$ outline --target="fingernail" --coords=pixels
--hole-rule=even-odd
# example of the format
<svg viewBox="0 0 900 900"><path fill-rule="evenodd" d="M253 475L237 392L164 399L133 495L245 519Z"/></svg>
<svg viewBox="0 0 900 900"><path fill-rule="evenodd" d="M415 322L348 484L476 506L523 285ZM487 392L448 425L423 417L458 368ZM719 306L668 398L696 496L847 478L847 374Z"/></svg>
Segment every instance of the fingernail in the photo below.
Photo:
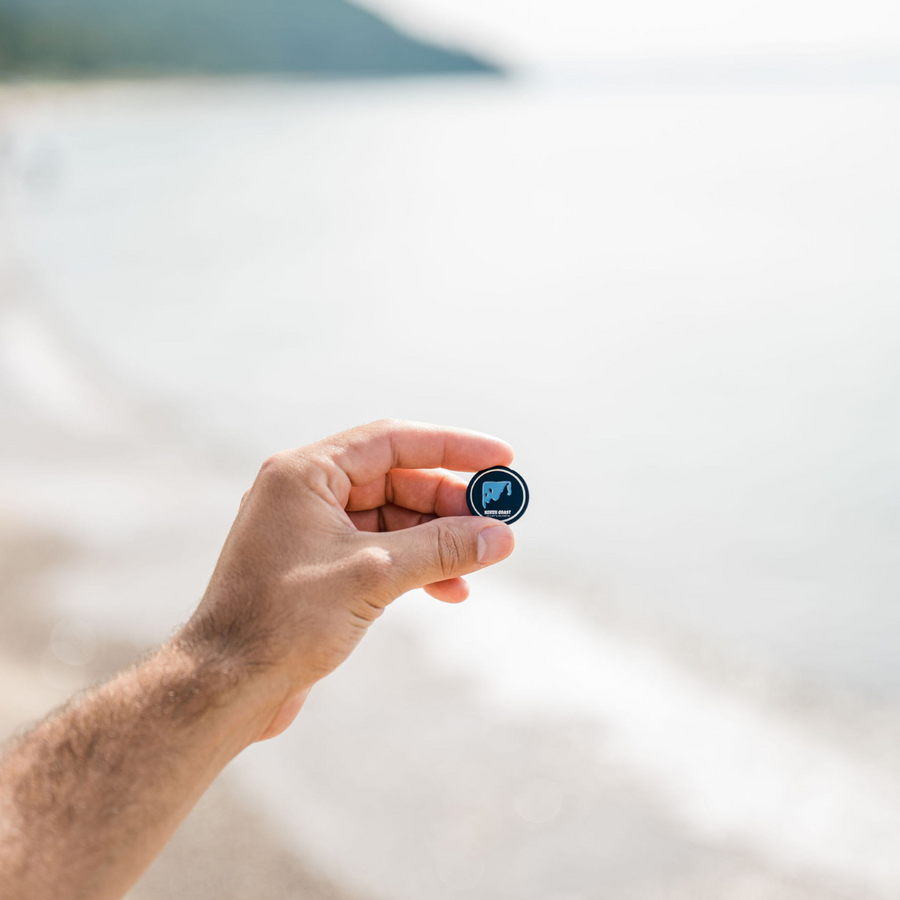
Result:
<svg viewBox="0 0 900 900"><path fill-rule="evenodd" d="M478 539L477 558L480 565L488 565L506 558L512 551L515 543L512 531L508 526L502 525L486 527L479 534Z"/></svg>

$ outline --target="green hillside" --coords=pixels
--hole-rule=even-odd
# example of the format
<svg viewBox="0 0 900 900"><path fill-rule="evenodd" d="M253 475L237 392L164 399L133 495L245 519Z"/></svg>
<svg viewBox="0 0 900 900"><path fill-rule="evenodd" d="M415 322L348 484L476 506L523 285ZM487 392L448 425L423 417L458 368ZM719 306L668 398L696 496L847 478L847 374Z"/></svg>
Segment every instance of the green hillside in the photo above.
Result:
<svg viewBox="0 0 900 900"><path fill-rule="evenodd" d="M492 71L493 67L467 54L418 41L403 34L372 13L342 0L0 0L0 72L29 75L65 75L268 72L367 75Z"/></svg>

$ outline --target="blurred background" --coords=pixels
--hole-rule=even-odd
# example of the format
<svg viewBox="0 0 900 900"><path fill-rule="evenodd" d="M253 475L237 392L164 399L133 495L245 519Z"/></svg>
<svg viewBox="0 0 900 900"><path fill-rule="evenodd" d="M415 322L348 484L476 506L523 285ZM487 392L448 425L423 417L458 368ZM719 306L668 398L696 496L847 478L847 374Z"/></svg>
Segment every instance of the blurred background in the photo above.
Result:
<svg viewBox="0 0 900 900"><path fill-rule="evenodd" d="M593 3L588 0L254 0L0 0L0 730L4 736L167 635L197 604L242 494L266 455L384 415L472 427L510 440L533 497L510 562L472 578L472 599L454 608L415 592L396 602L348 663L317 688L291 731L235 760L130 898L343 898L347 900L771 900L900 896L900 418L900 6L890 0Z"/></svg>

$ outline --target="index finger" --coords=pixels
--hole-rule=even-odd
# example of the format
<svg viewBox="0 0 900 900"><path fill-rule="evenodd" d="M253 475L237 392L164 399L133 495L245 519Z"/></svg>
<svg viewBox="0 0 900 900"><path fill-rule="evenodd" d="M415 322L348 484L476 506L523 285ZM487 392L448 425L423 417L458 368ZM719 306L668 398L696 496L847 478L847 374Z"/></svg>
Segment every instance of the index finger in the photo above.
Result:
<svg viewBox="0 0 900 900"><path fill-rule="evenodd" d="M507 465L513 460L513 450L505 441L475 431L397 420L382 420L342 432L320 442L334 462L345 472L353 485L366 485L393 469L441 468L462 471L476 471L496 465Z"/></svg>

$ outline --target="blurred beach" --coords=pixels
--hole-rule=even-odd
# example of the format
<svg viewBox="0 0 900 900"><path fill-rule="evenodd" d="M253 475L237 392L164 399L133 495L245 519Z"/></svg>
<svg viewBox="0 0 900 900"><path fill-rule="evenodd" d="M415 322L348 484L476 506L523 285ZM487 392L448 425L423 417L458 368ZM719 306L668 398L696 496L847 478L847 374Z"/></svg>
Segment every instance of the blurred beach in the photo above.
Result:
<svg viewBox="0 0 900 900"><path fill-rule="evenodd" d="M900 303L900 89L889 83L673 83L469 78L327 83L241 79L10 85L0 88L0 597L4 735L169 634L199 600L239 501L265 455L383 415L453 424L498 434L512 443L533 496L509 563L473 577L470 601L447 607L418 592L399 599L346 665L317 688L285 737L247 750L132 895L137 900L187 896L509 900L889 898L900 894L899 609Z"/></svg>

